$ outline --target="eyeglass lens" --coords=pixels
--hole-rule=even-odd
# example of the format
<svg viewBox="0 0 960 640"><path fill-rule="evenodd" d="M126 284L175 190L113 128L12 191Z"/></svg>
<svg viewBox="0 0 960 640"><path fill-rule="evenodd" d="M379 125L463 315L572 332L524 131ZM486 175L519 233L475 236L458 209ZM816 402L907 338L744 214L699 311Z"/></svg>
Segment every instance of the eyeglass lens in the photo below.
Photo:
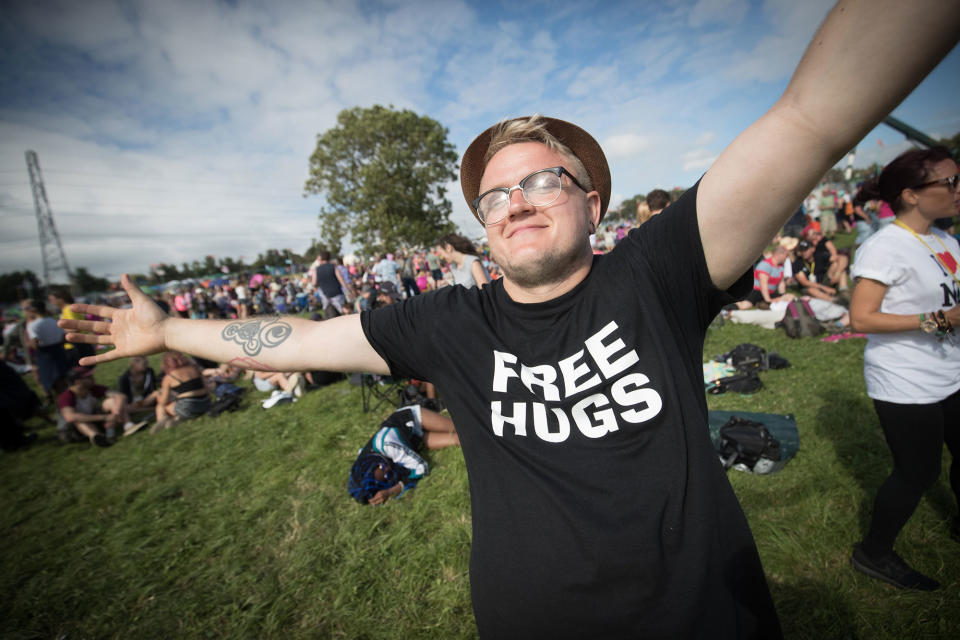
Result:
<svg viewBox="0 0 960 640"><path fill-rule="evenodd" d="M542 206L550 204L558 197L562 186L561 179L555 172L545 170L532 174L523 180L520 187L524 199L530 204L536 206ZM494 191L485 195L478 204L478 211L487 225L500 221L505 216L509 206L510 195L502 191Z"/></svg>

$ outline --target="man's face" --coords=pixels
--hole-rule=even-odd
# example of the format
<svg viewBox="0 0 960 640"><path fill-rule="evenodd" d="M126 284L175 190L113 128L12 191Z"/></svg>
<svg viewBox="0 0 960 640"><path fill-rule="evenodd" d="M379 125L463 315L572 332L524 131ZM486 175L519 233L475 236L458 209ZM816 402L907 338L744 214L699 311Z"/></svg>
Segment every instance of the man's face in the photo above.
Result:
<svg viewBox="0 0 960 640"><path fill-rule="evenodd" d="M562 179L563 189L556 201L547 206L535 207L525 201L519 189L512 192L507 216L501 221L486 228L492 259L501 266L505 277L521 287L532 287L562 280L590 256L589 232L598 223L600 214L599 196L593 191L589 196L572 183L567 175ZM564 156L535 141L509 145L495 154L485 169L480 187L480 193L496 187L512 187L534 171L562 165L572 172L571 164Z"/></svg>
<svg viewBox="0 0 960 640"><path fill-rule="evenodd" d="M79 379L72 385L72 389L75 395L79 397L86 397L90 392L93 386L93 378L89 376Z"/></svg>

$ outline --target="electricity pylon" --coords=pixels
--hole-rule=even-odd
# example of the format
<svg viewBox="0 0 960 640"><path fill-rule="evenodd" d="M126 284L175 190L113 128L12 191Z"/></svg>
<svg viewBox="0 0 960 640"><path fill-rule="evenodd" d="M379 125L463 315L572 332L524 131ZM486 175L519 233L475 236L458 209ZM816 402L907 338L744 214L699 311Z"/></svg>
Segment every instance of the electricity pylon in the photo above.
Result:
<svg viewBox="0 0 960 640"><path fill-rule="evenodd" d="M25 153L35 205L43 265L43 277L44 285L51 285L51 277L58 272L63 272L66 276L69 283L73 284L73 275L69 267L54 221L53 214L48 201L37 155L34 151L29 150Z"/></svg>

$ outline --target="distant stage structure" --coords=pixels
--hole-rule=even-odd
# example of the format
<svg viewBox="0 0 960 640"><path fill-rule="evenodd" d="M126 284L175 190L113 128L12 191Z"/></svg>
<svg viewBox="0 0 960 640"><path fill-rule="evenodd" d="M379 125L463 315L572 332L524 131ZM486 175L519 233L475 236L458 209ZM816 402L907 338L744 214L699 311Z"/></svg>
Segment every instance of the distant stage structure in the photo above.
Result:
<svg viewBox="0 0 960 640"><path fill-rule="evenodd" d="M34 151L29 150L25 153L35 205L43 265L43 285L50 285L53 281L54 276L62 272L68 283L73 284L73 274L69 267L54 221L53 213L48 201L37 155Z"/></svg>

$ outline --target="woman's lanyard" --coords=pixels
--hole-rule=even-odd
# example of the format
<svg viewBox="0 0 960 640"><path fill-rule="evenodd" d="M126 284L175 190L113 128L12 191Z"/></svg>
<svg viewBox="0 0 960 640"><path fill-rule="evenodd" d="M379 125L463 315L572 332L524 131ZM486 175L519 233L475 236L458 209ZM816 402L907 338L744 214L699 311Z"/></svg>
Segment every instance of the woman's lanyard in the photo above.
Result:
<svg viewBox="0 0 960 640"><path fill-rule="evenodd" d="M899 219L893 223L906 230L925 246L943 268L946 273L950 274L955 282L960 286L960 280L955 272L951 272L944 259L938 254L911 228ZM938 236L932 234L935 239L941 244L946 254L951 255L949 250ZM956 258L953 264L957 264Z"/></svg>

